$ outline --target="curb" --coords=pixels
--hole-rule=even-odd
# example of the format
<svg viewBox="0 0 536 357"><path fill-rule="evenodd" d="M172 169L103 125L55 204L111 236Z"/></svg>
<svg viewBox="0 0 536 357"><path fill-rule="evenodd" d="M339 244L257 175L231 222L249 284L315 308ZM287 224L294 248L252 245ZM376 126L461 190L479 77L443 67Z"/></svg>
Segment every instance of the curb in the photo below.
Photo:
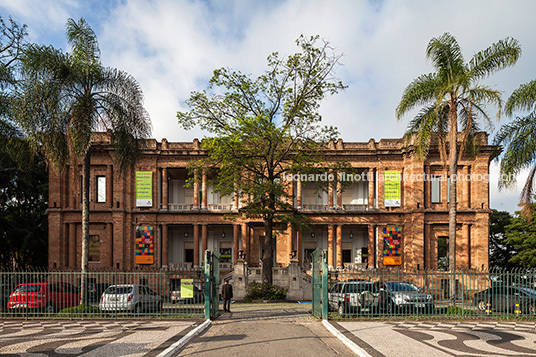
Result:
<svg viewBox="0 0 536 357"><path fill-rule="evenodd" d="M173 344L156 356L159 357L167 357L174 356L177 352L179 350L185 346L191 339L199 334L211 325L211 320L207 320L192 330L178 341Z"/></svg>
<svg viewBox="0 0 536 357"><path fill-rule="evenodd" d="M353 352L359 356L362 357L372 357L371 355L352 341L345 336L338 330L326 320L324 319L322 323L326 329L332 333L335 336Z"/></svg>

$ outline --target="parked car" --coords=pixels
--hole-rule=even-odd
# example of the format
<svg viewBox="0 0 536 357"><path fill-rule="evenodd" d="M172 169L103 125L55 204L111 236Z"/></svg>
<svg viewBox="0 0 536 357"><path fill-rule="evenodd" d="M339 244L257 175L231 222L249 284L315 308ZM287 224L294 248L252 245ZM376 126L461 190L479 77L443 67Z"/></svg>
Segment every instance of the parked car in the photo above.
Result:
<svg viewBox="0 0 536 357"><path fill-rule="evenodd" d="M103 292L111 285L107 283L89 283L88 286L88 302L93 303L97 303L99 302Z"/></svg>
<svg viewBox="0 0 536 357"><path fill-rule="evenodd" d="M341 316L347 314L370 313L377 311L379 294L377 289L373 283L364 281L347 281L336 283L328 293L328 306L333 311L337 311Z"/></svg>
<svg viewBox="0 0 536 357"><path fill-rule="evenodd" d="M12 311L31 310L42 311L47 313L51 313L66 308L78 305L80 301L80 294L77 288L67 283L28 283L17 285L11 294L7 306L8 310Z"/></svg>
<svg viewBox="0 0 536 357"><path fill-rule="evenodd" d="M375 283L374 283L379 293L380 307L382 311L387 313L394 312L433 312L434 308L434 301L432 295L425 293L415 285L413 283L400 281L380 281Z"/></svg>
<svg viewBox="0 0 536 357"><path fill-rule="evenodd" d="M0 284L0 302L1 306L0 307L0 311L4 311L6 310L10 295L12 293L13 289L13 285L9 284Z"/></svg>
<svg viewBox="0 0 536 357"><path fill-rule="evenodd" d="M473 297L473 304L481 311L485 311L487 310L514 313L518 311L525 314L536 315L536 289L514 286L492 286L492 287L479 292L475 293Z"/></svg>
<svg viewBox="0 0 536 357"><path fill-rule="evenodd" d="M123 284L121 285L111 285L105 290L101 297L99 305L100 310L104 312L116 312L120 311L141 313L139 312L154 312L161 311L162 307L162 300L160 296L148 287L146 285L130 284Z"/></svg>

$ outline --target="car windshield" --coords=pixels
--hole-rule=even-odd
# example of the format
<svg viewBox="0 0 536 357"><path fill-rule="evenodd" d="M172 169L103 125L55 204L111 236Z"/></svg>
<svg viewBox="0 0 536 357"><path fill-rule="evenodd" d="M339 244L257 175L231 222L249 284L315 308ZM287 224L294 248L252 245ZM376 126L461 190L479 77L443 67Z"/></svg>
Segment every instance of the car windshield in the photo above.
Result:
<svg viewBox="0 0 536 357"><path fill-rule="evenodd" d="M26 292L24 293L33 292L38 292L40 291L42 286L40 285L21 285L17 287L14 292Z"/></svg>
<svg viewBox="0 0 536 357"><path fill-rule="evenodd" d="M393 291L410 292L415 291L419 291L419 290L414 284L402 282L389 282L385 284L389 287L389 289Z"/></svg>
<svg viewBox="0 0 536 357"><path fill-rule="evenodd" d="M536 296L536 291L535 289L520 287L518 289L530 295Z"/></svg>
<svg viewBox="0 0 536 357"><path fill-rule="evenodd" d="M128 294L132 293L132 286L112 286L108 288L107 288L105 292L105 294Z"/></svg>
<svg viewBox="0 0 536 357"><path fill-rule="evenodd" d="M347 293L359 293L365 291L375 292L375 288L373 284L371 283L361 283L357 284L348 284L346 290Z"/></svg>

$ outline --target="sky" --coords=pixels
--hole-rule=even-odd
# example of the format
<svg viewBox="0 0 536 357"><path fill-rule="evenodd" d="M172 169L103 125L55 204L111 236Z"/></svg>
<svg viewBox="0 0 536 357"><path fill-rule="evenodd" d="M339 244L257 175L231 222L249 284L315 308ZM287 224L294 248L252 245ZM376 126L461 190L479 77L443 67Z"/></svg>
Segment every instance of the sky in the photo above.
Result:
<svg viewBox="0 0 536 357"><path fill-rule="evenodd" d="M536 43L534 36L536 32L536 0L453 0L445 1L423 0L328 0L221 0L217 1L169 0L0 0L0 14L28 26L29 39L33 42L68 50L64 27L68 19L86 19L98 37L103 65L127 71L139 81L145 95L145 106L151 117L154 138L172 141L191 141L204 135L199 129L184 131L177 123L176 112L189 110L185 103L191 92L205 90L214 69L226 67L256 76L267 70L267 55L276 51L285 57L299 51L294 41L301 35L318 35L329 42L342 57L342 66L336 69L336 74L348 87L345 91L325 99L320 108L324 124L336 126L345 142L365 142L371 139L398 138L403 135L411 114L398 121L395 117L395 111L405 87L421 74L429 73L434 70L425 57L425 50L429 40L448 32L457 38L467 62L477 52L506 37L516 38L522 46L522 56L514 67L504 69L488 78L484 83L502 92L504 100L520 85L536 78ZM494 161L490 167L490 184L491 208L515 212L526 171L519 176L516 188L498 191L498 165ZM487 128L491 140L498 129L512 118L497 118L493 108L494 128Z"/></svg>

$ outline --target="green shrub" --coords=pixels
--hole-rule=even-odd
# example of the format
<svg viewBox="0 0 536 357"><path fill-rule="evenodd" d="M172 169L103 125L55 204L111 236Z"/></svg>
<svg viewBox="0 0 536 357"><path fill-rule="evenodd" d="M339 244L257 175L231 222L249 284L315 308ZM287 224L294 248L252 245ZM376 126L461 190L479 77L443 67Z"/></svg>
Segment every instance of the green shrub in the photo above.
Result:
<svg viewBox="0 0 536 357"><path fill-rule="evenodd" d="M58 314L59 317L69 317L75 315L79 317L90 316L94 316L100 314L100 311L98 307L89 305L79 305L73 307L62 309Z"/></svg>
<svg viewBox="0 0 536 357"><path fill-rule="evenodd" d="M255 300L286 300L287 289L273 285L265 283L258 283L254 282L249 284L246 290L246 294L244 300L248 301Z"/></svg>

